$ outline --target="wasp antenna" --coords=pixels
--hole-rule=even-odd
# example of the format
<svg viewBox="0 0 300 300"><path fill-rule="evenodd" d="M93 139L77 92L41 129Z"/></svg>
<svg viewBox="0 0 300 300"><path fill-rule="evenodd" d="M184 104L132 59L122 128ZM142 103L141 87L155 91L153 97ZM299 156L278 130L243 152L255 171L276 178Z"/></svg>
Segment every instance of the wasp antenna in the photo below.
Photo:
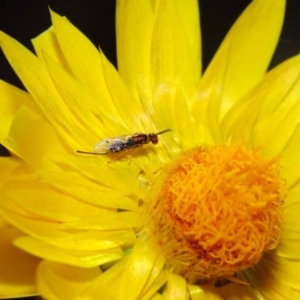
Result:
<svg viewBox="0 0 300 300"><path fill-rule="evenodd" d="M91 152L87 152L79 150L75 151L78 153L87 154L100 155L104 155L107 153L103 153Z"/></svg>
<svg viewBox="0 0 300 300"><path fill-rule="evenodd" d="M158 135L168 132L173 131L171 129L168 129L161 131L155 134Z"/></svg>

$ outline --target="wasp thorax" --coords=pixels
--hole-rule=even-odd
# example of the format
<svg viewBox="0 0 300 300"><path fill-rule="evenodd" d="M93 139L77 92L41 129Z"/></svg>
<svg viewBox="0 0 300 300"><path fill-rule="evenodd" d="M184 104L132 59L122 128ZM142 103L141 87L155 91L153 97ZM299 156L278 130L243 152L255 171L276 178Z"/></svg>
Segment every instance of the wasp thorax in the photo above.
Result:
<svg viewBox="0 0 300 300"><path fill-rule="evenodd" d="M259 150L249 150L241 142L233 145L219 145L197 148L184 153L167 168L153 186L146 217L149 235L149 239L166 257L168 264L191 282L202 280L214 280L223 276L229 276L257 263L265 252L275 248L279 241L282 218L283 189L279 175L279 167L277 159L268 160L262 157Z"/></svg>

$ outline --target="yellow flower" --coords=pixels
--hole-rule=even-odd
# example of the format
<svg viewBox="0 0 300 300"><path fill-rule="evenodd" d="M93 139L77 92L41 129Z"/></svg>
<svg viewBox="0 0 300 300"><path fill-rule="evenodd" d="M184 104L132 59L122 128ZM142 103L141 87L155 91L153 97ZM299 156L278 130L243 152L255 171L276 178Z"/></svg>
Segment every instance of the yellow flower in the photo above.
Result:
<svg viewBox="0 0 300 300"><path fill-rule="evenodd" d="M14 155L0 161L2 167L8 170L1 178L1 200L0 207L5 233L8 224L15 232L8 241L29 254L44 259L31 264L30 270L37 268L37 291L47 299L298 299L300 291L299 236L299 161L298 149L300 140L299 113L299 56L290 59L266 74L266 70L276 45L282 24L285 0L256 0L251 3L232 28L203 76L200 65L199 19L197 1L164 0L158 1L120 0L117 4L118 73L107 60L68 20L51 12L53 27L33 40L37 57L4 33L0 34L1 47L29 93L23 92L5 83L0 83L1 100L5 118L0 127L0 140ZM147 136L135 132L152 133L161 140L156 144L141 145ZM118 135L122 146L130 149L114 153ZM103 155L83 154L76 151L92 152L99 140L95 151ZM14 293L32 293L34 286L31 282L31 291L23 289ZM7 285L5 295L13 294L14 289ZM156 136L159 131L172 130Z"/></svg>

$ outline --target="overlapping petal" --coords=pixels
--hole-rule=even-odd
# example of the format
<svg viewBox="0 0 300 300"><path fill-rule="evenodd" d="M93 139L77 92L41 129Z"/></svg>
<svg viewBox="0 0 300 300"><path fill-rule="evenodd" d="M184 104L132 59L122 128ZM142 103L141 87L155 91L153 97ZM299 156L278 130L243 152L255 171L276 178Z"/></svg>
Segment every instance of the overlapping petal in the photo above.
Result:
<svg viewBox="0 0 300 300"><path fill-rule="evenodd" d="M185 92L191 97L199 81L201 69L200 62L200 43L199 20L197 1L191 0L189 1L145 1L141 3L138 1L118 1L117 6L117 39L118 61L119 70L122 77L126 83L137 97L142 98L145 106L151 113L151 98L158 97L170 92L180 85ZM140 25L136 27L137 21Z"/></svg>
<svg viewBox="0 0 300 300"><path fill-rule="evenodd" d="M0 244L0 263L1 267L0 278L0 298L5 298L22 297L34 295L38 293L36 288L35 275L36 270L39 263L41 260L22 251L13 245L13 241L24 234L5 221L1 217L0 224L0 231L1 235Z"/></svg>
<svg viewBox="0 0 300 300"><path fill-rule="evenodd" d="M39 291L45 298L56 299L105 299L158 299L282 299L299 297L299 238L299 156L295 150L299 148L300 134L298 97L299 93L299 56L292 58L266 75L265 73L277 42L283 18L285 0L257 0L252 2L230 31L201 80L199 18L196 0L182 1L178 0L150 1L125 0L117 2L117 33L119 74L99 50L65 18L51 12L53 27L33 40L37 57L4 33L0 33L0 42L5 54L27 89L27 94L0 81L0 91L5 97L4 121L0 129L0 139L9 150L19 157L0 160L1 166L7 167L7 171L0 170L1 192L0 213L11 225L4 230L10 238L2 241L4 250L13 248L19 260L29 257L29 268L17 278L13 276L16 269L10 257L7 264L12 266L11 279L18 281L19 289L13 291L17 294L34 292L33 274L40 260L25 253L45 259L38 268L37 281ZM148 195L163 165L182 151L205 144L233 141L244 139L250 148L262 146L265 157L281 157L283 179L287 180L282 242L276 250L265 255L259 264L245 273L239 274L235 281L220 287L212 285L192 285L165 264L166 259L137 233L143 225L140 219L140 204L149 201ZM76 150L91 151L95 143L106 137L137 132L156 132L169 128L173 131L161 137L159 145L129 156L118 157L79 155ZM28 274L29 281L24 281L24 274ZM12 291L8 283L6 293Z"/></svg>
<svg viewBox="0 0 300 300"><path fill-rule="evenodd" d="M38 109L33 100L29 94L1 80L0 81L0 92L2 96L0 98L1 104L0 102L1 107L0 116L1 120L0 135L0 141L2 142L7 135L9 131L9 129L16 114L22 105L26 105L32 109L38 111Z"/></svg>
<svg viewBox="0 0 300 300"><path fill-rule="evenodd" d="M58 300L63 299L67 300L71 300L78 299L77 296L80 295L84 295L85 291L94 280L102 273L100 268L82 268L69 265L55 263L50 261L43 261L39 266L37 274L37 283L39 291L41 291L45 298L49 299ZM82 299L87 299L89 298L84 296L79 299Z"/></svg>
<svg viewBox="0 0 300 300"><path fill-rule="evenodd" d="M266 71L278 41L279 36L283 21L285 1L271 0L258 0L252 2L238 19L224 40L205 73L200 83L192 113L195 118L205 120L206 124L211 130L217 142L222 141L219 124L230 107L240 99L245 93L262 79Z"/></svg>

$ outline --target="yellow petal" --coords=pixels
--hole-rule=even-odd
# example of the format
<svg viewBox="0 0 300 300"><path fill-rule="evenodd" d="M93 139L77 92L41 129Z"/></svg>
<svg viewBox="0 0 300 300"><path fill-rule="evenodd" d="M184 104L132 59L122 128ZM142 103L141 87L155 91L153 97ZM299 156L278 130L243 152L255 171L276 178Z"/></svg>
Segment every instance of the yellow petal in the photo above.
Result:
<svg viewBox="0 0 300 300"><path fill-rule="evenodd" d="M61 50L59 44L57 40L53 26L50 27L50 28L42 33L32 40L33 45L36 53L39 58L43 60L44 58L44 53L46 53L58 64L65 70L72 74Z"/></svg>
<svg viewBox="0 0 300 300"><path fill-rule="evenodd" d="M153 269L156 271L151 273L149 282L147 284L144 289L146 289L145 290L144 294L142 291L141 296L141 300L152 299L153 294L155 298L155 295L157 295L157 291L159 291L161 287L165 284L168 278L168 274L167 271L161 270L157 268L155 268ZM158 269L160 272L159 274L155 274L158 272L154 269Z"/></svg>
<svg viewBox="0 0 300 300"><path fill-rule="evenodd" d="M3 145L12 152L20 157L33 168L41 169L42 167L46 167L44 160L45 155L49 152L53 151L58 152L64 151L63 147L47 121L43 119L25 106L22 106L17 113L12 124L7 138L3 141Z"/></svg>
<svg viewBox="0 0 300 300"><path fill-rule="evenodd" d="M65 224L66 228L82 229L87 230L121 230L133 228L140 228L141 224L140 215L135 212L112 212L106 209L101 209L101 215L90 216L71 222ZM99 217L102 220L99 223Z"/></svg>
<svg viewBox="0 0 300 300"><path fill-rule="evenodd" d="M289 192L283 207L284 209L284 219L282 227L281 241L279 245L276 249L276 253L280 256L286 258L296 260L300 260L300 252L299 248L300 234L300 224L299 215L300 211L299 194L300 186L298 185Z"/></svg>
<svg viewBox="0 0 300 300"><path fill-rule="evenodd" d="M291 136L289 140L283 149L281 153L281 157L280 162L283 167L282 174L283 178L287 181L287 187L290 191L295 185L299 185L300 176L299 172L300 163L300 159L298 153L300 142L300 123L296 126L295 126ZM287 131L285 135L289 135ZM292 125L290 129L292 129Z"/></svg>
<svg viewBox="0 0 300 300"><path fill-rule="evenodd" d="M111 111L105 111L91 91L89 91L85 88L71 75L60 66L47 54L43 53L45 62L53 83L63 99L69 99L66 103L70 111L76 118L94 140L97 141L96 134L100 136L111 131L106 127L114 127L114 132L125 132L126 128L124 126L125 123L119 122L122 120L110 115ZM110 93L115 94L114 90L120 90L120 97L116 99L114 98L116 106L121 113L122 117L126 120L126 111L130 111L130 119L134 119L138 117L141 112L136 108L132 108L127 105L128 101L126 97L127 89L114 79L119 77L112 67L108 67L105 69L114 70L108 72L107 84L110 88ZM111 87L110 80L113 83ZM128 97L130 102L130 96L127 96ZM107 67L109 64L107 61ZM135 127L137 126L135 122Z"/></svg>
<svg viewBox="0 0 300 300"><path fill-rule="evenodd" d="M180 17L177 11L176 4L172 1L160 1L157 8L156 19L154 24L151 51L151 66L152 70L154 98L156 97L160 98L167 94L172 93L172 90L179 85L188 96L187 100L191 100L199 80L199 70L196 71L196 77L194 74L194 68L199 66L199 62L195 67L194 55L191 56L189 45ZM193 13L197 14L198 9ZM199 42L199 38L195 40Z"/></svg>
<svg viewBox="0 0 300 300"><path fill-rule="evenodd" d="M18 42L2 32L0 32L0 41L2 49L7 58L29 92L45 115L50 120L68 120L73 123L77 124L76 120L72 117L64 102L67 99L62 99L55 88L52 82L44 63Z"/></svg>
<svg viewBox="0 0 300 300"><path fill-rule="evenodd" d="M182 277L176 274L170 273L169 276L167 284L165 300L181 300L186 299L188 298L188 294L186 280Z"/></svg>
<svg viewBox="0 0 300 300"><path fill-rule="evenodd" d="M282 230L283 232L283 236L281 241L279 245L276 249L276 255L281 258L293 261L299 261L300 259L299 246L299 240L300 242L299 235L299 230L295 231L293 229L289 229L283 228Z"/></svg>
<svg viewBox="0 0 300 300"><path fill-rule="evenodd" d="M293 289L297 291L298 298L300 294L300 289L299 284L300 278L299 273L300 275L300 267L299 258L295 261L279 257L275 254L271 254L266 257L266 259L268 264L274 271L274 277L277 277L281 279L289 286ZM290 298L292 298L291 295Z"/></svg>
<svg viewBox="0 0 300 300"><path fill-rule="evenodd" d="M200 25L199 6L199 1L191 0L186 1L176 0L175 3L179 17L180 21L182 24L184 29L183 30L187 39L188 49L192 66L191 68L193 73L194 82L198 83L201 75L201 56L202 58L201 49L201 36Z"/></svg>
<svg viewBox="0 0 300 300"><path fill-rule="evenodd" d="M0 157L0 187L7 181L8 181L16 174L16 170L21 167L22 163L22 161L15 157Z"/></svg>
<svg viewBox="0 0 300 300"><path fill-rule="evenodd" d="M0 243L0 263L1 267L0 278L0 298L10 298L32 296L37 294L35 279L35 275L36 269L40 261L41 260L22 251L12 244L13 240L20 236L24 235L23 233L1 219L0 222L0 230L1 234Z"/></svg>
<svg viewBox="0 0 300 300"><path fill-rule="evenodd" d="M108 114L118 121L122 120L117 108L112 100L109 92L106 86L106 82L103 71L100 54L91 42L76 28L65 18L58 15L52 11L50 11L53 25L58 42L64 56L74 76L94 97L94 106L99 108L104 113Z"/></svg>
<svg viewBox="0 0 300 300"><path fill-rule="evenodd" d="M121 300L126 293L126 299L130 300L130 299L134 300L139 298L139 296L143 295L150 287L156 278L161 272L164 265L164 259L160 257L158 253L150 247L147 243L137 240L132 252L128 258L124 272L120 280L119 295L119 299ZM152 289L148 295L153 294L158 291ZM161 287L156 285L155 287L158 289ZM164 283L163 281L160 281L160 285ZM159 268L156 270L154 269Z"/></svg>
<svg viewBox="0 0 300 300"><path fill-rule="evenodd" d="M248 269L247 272L248 279L250 280L252 286L258 290L264 298L269 299L298 299L300 295L297 287L294 282L293 276L289 269L293 269L295 264L295 268L299 271L299 263L293 262L288 263L286 260L283 265L284 259L275 256L270 253L265 255L261 260L258 265L255 266L254 269ZM298 280L297 285L299 282L299 275ZM297 290L294 290L296 286Z"/></svg>
<svg viewBox="0 0 300 300"><path fill-rule="evenodd" d="M13 208L15 204L21 209L23 209L28 214L36 217L37 218L60 223L75 221L85 216L92 216L95 212L91 205L86 204L49 188L47 184L40 183L36 180L24 180L14 181L10 182L3 187L2 194L10 198L2 204L9 208Z"/></svg>
<svg viewBox="0 0 300 300"><path fill-rule="evenodd" d="M145 92L146 98L151 99L151 78L148 77L151 72L150 62L153 24L155 19L154 8L152 5L151 1L127 0L129 1L117 1L116 23L117 39L117 45L118 67L121 77L137 99L139 95L138 91L140 88Z"/></svg>
<svg viewBox="0 0 300 300"><path fill-rule="evenodd" d="M114 188L110 186L105 186L94 181L90 180L80 173L64 171L60 172L50 172L46 171L48 172L43 173L43 180L53 187L57 189L65 194L78 199L84 202L89 203L96 206L109 208L126 210L133 211L138 211L138 206L137 201L133 199L132 194L131 197L126 196L121 192Z"/></svg>
<svg viewBox="0 0 300 300"><path fill-rule="evenodd" d="M23 237L14 241L14 244L21 249L36 256L49 260L81 267L87 268L92 267L96 267L103 264L121 259L123 256L123 251L119 248L114 248L102 250L86 251L62 249L48 244L40 240L35 239L30 237Z"/></svg>
<svg viewBox="0 0 300 300"><path fill-rule="evenodd" d="M68 234L62 231L61 224L52 222L43 222L40 220L36 220L31 218L30 214L26 215L26 212L17 206L13 206L10 202L10 209L8 209L5 206L6 203L2 203L7 201L1 201L1 212L4 217L12 224L16 227L29 234L38 237L46 239L55 238L65 238Z"/></svg>
<svg viewBox="0 0 300 300"><path fill-rule="evenodd" d="M79 263L81 263L81 257L93 255L98 251L110 253L115 248L118 254L120 250L118 246L130 247L136 240L135 234L131 229L109 230L80 230L80 228L70 230L70 225L56 222L51 222L44 219L33 219L31 214L27 215L25 211L16 206L10 205L11 210L7 209L3 204L1 208L3 216L13 224L31 236L35 237L40 240L39 243L46 243L43 248L49 246L51 255L52 248L56 248L55 253L60 251L68 253L68 257L74 255L74 260L78 255L80 258ZM36 249L34 249L35 241L25 244L27 249L39 256L43 257L43 252L37 254ZM32 244L33 249L29 248Z"/></svg>
<svg viewBox="0 0 300 300"><path fill-rule="evenodd" d="M101 274L101 270L97 267L93 268L83 268L47 261L43 261L39 266L37 273L37 286L40 294L44 299L59 300L63 299L66 300L74 300L79 294L84 293L85 290L90 284L93 281Z"/></svg>
<svg viewBox="0 0 300 300"><path fill-rule="evenodd" d="M97 183L116 190L124 195L130 195L134 200L138 201L138 197L142 191L139 187L137 178L141 170L139 166L134 163L134 161L131 163L114 161L108 165L107 163L112 159L105 157L93 157L68 155L59 153L51 155L50 159L56 164L66 166L65 170L77 172L79 170L92 181L96 181Z"/></svg>
<svg viewBox="0 0 300 300"><path fill-rule="evenodd" d="M138 1L118 1L117 6L117 41L118 63L120 74L137 98L142 89L147 96L146 101L152 98L152 85L148 74L153 74L154 85L159 84L172 82L175 86L180 81L189 93L191 91L191 87L195 87L199 81L201 69L200 64L200 44L199 21L198 6L196 1L178 1L175 3L171 1L163 1L155 3L148 1L141 3ZM163 87L158 85L158 88L162 93Z"/></svg>
<svg viewBox="0 0 300 300"><path fill-rule="evenodd" d="M61 98L52 81L44 62L36 57L29 51L19 43L2 32L0 32L0 39L2 48L4 52L14 69L22 80L27 89L35 100L40 109L61 137L62 135L66 141L66 145L70 146L73 154L78 147L96 143L94 142L95 138L81 129L82 125L75 117L68 107L68 98Z"/></svg>
<svg viewBox="0 0 300 300"><path fill-rule="evenodd" d="M94 100L92 96L68 73L57 64L48 54L44 53L44 59L48 70L54 85L62 98L64 99L68 99L67 105L72 114L73 114L80 123L82 127L91 134L96 142L98 134L99 137L104 130L102 117L96 114L100 113L97 109L93 104Z"/></svg>
<svg viewBox="0 0 300 300"><path fill-rule="evenodd" d="M252 2L236 22L226 37L203 77L200 84L197 97L197 101L193 109L193 115L195 118L206 119L208 125L212 130L217 139L220 139L220 130L216 125L233 104L238 100L264 76L278 40L283 20L285 0L257 0Z"/></svg>
<svg viewBox="0 0 300 300"><path fill-rule="evenodd" d="M113 266L100 275L97 279L92 282L91 284L85 291L78 300L82 299L89 300L97 299L101 294L102 299L117 299L125 295L120 295L119 290L120 277L121 277L126 267L127 258L124 258Z"/></svg>
<svg viewBox="0 0 300 300"><path fill-rule="evenodd" d="M36 180L22 180L18 181L12 181L6 184L2 189L2 195L6 196L7 200L2 203L3 208L14 211L16 206L18 207L17 212L24 211L23 215L34 217L42 222L59 223L61 228L72 228L86 232L87 229L94 230L103 230L102 235L106 236L100 239L101 231L95 231L98 240L109 239L110 234L112 239L119 239L126 243L126 239L130 243L133 239L134 233L129 229L139 224L139 218L137 214L126 212L120 212L114 211L83 202L51 189L47 184L41 183ZM94 226L92 222L99 220ZM28 218L28 223L31 223L31 218ZM126 224L126 228L122 227L122 224ZM111 233L107 232L111 229Z"/></svg>
<svg viewBox="0 0 300 300"><path fill-rule="evenodd" d="M137 131L145 131L145 129L149 130L149 120L140 102L136 99L130 94L127 88L120 78L118 73L112 65L106 58L102 52L101 57L102 61L103 69L105 75L106 83L107 87L110 92L112 100L117 108L120 116L131 132L133 133Z"/></svg>
<svg viewBox="0 0 300 300"><path fill-rule="evenodd" d="M0 95L1 93L0 102L0 117L1 121L0 130L0 141L2 141L7 135L9 131L10 126L19 108L23 105L28 105L31 109L38 110L33 100L28 93L25 92L1 80L0 81Z"/></svg>
<svg viewBox="0 0 300 300"><path fill-rule="evenodd" d="M251 142L251 147L262 146L266 146L263 150L264 154L269 157L273 157L280 154L285 155L283 150L288 142L292 137L294 131L300 120L299 115L298 95L300 88L299 73L300 75L300 56L297 56L283 63L267 74L263 81L235 106L229 112L225 118L221 126L224 130L224 139L239 139L243 138ZM288 166L285 163L284 167Z"/></svg>

